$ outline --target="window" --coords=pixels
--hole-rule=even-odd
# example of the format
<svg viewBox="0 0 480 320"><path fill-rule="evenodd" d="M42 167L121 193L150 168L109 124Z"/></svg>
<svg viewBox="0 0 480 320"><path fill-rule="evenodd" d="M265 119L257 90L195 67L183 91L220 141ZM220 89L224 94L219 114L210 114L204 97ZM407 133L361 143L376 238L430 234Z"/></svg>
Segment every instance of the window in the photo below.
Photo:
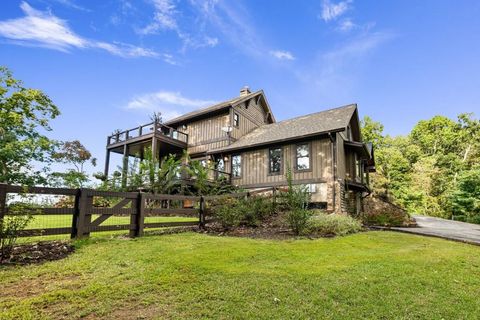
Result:
<svg viewBox="0 0 480 320"><path fill-rule="evenodd" d="M273 148L269 149L269 173L272 174L279 174L281 173L282 163L282 148Z"/></svg>
<svg viewBox="0 0 480 320"><path fill-rule="evenodd" d="M232 176L235 178L241 177L241 155L233 155L232 158Z"/></svg>
<svg viewBox="0 0 480 320"><path fill-rule="evenodd" d="M218 171L225 171L225 163L223 158L218 158L216 166Z"/></svg>
<svg viewBox="0 0 480 320"><path fill-rule="evenodd" d="M299 170L309 170L310 168L310 145L307 143L303 144L300 144L296 146L296 169Z"/></svg>
<svg viewBox="0 0 480 320"><path fill-rule="evenodd" d="M223 158L218 158L216 161L216 170L217 170L216 174L216 178L222 178L226 175L224 175L225 169L225 162Z"/></svg>
<svg viewBox="0 0 480 320"><path fill-rule="evenodd" d="M239 127L239 115L236 113L234 113L233 118L233 123L234 127Z"/></svg>

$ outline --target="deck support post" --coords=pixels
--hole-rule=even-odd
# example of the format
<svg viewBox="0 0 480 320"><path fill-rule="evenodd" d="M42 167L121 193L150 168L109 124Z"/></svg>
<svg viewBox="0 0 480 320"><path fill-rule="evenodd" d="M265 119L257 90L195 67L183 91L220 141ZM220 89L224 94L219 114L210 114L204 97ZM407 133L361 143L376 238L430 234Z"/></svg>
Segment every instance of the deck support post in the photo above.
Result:
<svg viewBox="0 0 480 320"><path fill-rule="evenodd" d="M123 158L122 177L122 188L126 188L127 184L128 162L128 160L129 154L128 156L129 148L127 144L124 144L123 153Z"/></svg>
<svg viewBox="0 0 480 320"><path fill-rule="evenodd" d="M108 178L109 171L110 155L110 150L107 149L106 151L105 166L104 170L104 174L106 181Z"/></svg>

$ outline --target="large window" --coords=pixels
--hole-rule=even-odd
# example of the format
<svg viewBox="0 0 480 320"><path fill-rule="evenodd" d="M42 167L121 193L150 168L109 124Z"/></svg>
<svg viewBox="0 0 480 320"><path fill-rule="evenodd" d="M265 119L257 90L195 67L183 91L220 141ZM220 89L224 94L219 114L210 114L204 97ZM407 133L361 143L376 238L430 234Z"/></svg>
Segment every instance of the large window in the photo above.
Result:
<svg viewBox="0 0 480 320"><path fill-rule="evenodd" d="M282 148L278 147L277 148L273 148L269 149L269 173L272 174L279 174L281 173L282 165Z"/></svg>
<svg viewBox="0 0 480 320"><path fill-rule="evenodd" d="M239 115L236 113L234 113L233 118L233 123L234 127L239 127Z"/></svg>
<svg viewBox="0 0 480 320"><path fill-rule="evenodd" d="M242 171L241 164L241 159L242 161L241 155L233 155L232 158L232 176L235 178L241 177L241 169Z"/></svg>
<svg viewBox="0 0 480 320"><path fill-rule="evenodd" d="M310 168L310 146L307 142L303 144L298 144L296 147L296 169L299 170L309 170Z"/></svg>

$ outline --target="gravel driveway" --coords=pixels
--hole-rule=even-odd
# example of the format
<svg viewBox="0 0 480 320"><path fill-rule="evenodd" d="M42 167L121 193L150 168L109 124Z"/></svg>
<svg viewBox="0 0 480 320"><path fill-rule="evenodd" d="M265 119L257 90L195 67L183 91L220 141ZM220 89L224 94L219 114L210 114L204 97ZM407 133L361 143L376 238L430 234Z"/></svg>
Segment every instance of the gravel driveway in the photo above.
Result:
<svg viewBox="0 0 480 320"><path fill-rule="evenodd" d="M413 228L390 228L393 230L415 234L438 237L478 245L480 245L480 225L461 222L426 216L414 216L415 219L419 227Z"/></svg>

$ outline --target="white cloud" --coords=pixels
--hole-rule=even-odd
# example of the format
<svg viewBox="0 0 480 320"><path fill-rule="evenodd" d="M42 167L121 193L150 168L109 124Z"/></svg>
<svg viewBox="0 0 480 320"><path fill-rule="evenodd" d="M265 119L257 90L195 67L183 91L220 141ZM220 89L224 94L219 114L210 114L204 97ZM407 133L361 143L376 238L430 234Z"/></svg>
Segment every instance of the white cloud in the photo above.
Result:
<svg viewBox="0 0 480 320"><path fill-rule="evenodd" d="M70 8L82 11L86 11L89 12L92 11L75 3L75 1L71 0L52 0L60 4Z"/></svg>
<svg viewBox="0 0 480 320"><path fill-rule="evenodd" d="M156 33L161 30L178 30L177 22L175 17L176 11L175 6L171 0L152 0L155 9L153 22L152 22L142 29L138 30L139 33L144 35Z"/></svg>
<svg viewBox="0 0 480 320"><path fill-rule="evenodd" d="M350 5L352 2L352 0L348 0L337 2L339 3L333 3L329 1L331 0L324 0L322 5L322 9L321 18L326 22L328 22L336 19L342 15L349 9L350 9Z"/></svg>
<svg viewBox="0 0 480 320"><path fill-rule="evenodd" d="M265 45L258 32L254 27L254 21L250 16L248 11L239 1L227 2L215 0L209 0L205 1L199 0L190 0L191 5L200 13L202 24L211 26L220 33L235 47L252 57L263 57L269 54L269 50Z"/></svg>
<svg viewBox="0 0 480 320"><path fill-rule="evenodd" d="M44 47L65 52L75 48L80 49L87 49L96 48L104 50L114 55L122 57L159 57L159 54L152 50L127 44L115 43L109 43L101 41L91 40L80 36L70 29L66 21L55 16L50 12L44 12L34 9L27 2L22 2L20 6L26 17L0 21L0 36L11 40L17 44Z"/></svg>
<svg viewBox="0 0 480 320"><path fill-rule="evenodd" d="M358 27L350 18L346 18L339 22L337 29L338 30L343 32L347 32L357 27Z"/></svg>
<svg viewBox="0 0 480 320"><path fill-rule="evenodd" d="M280 60L295 60L295 58L291 53L287 51L277 50L273 50L269 52L272 56Z"/></svg>
<svg viewBox="0 0 480 320"><path fill-rule="evenodd" d="M185 19L179 19L184 17L174 4L173 0L150 0L154 7L154 12L153 21L148 24L144 27L136 30L137 33L141 35L150 35L157 34L162 31L171 31L175 32L182 43L181 51L185 52L189 48L193 48L195 49L207 47L215 47L219 42L218 38L205 35L204 25L198 23L196 19L186 21Z"/></svg>
<svg viewBox="0 0 480 320"><path fill-rule="evenodd" d="M167 91L157 91L159 92L145 94L134 97L126 106L127 109L135 110L160 111L162 114L164 120L172 119L180 115L202 107L215 104L217 101L209 100L194 99L185 97L179 92Z"/></svg>

